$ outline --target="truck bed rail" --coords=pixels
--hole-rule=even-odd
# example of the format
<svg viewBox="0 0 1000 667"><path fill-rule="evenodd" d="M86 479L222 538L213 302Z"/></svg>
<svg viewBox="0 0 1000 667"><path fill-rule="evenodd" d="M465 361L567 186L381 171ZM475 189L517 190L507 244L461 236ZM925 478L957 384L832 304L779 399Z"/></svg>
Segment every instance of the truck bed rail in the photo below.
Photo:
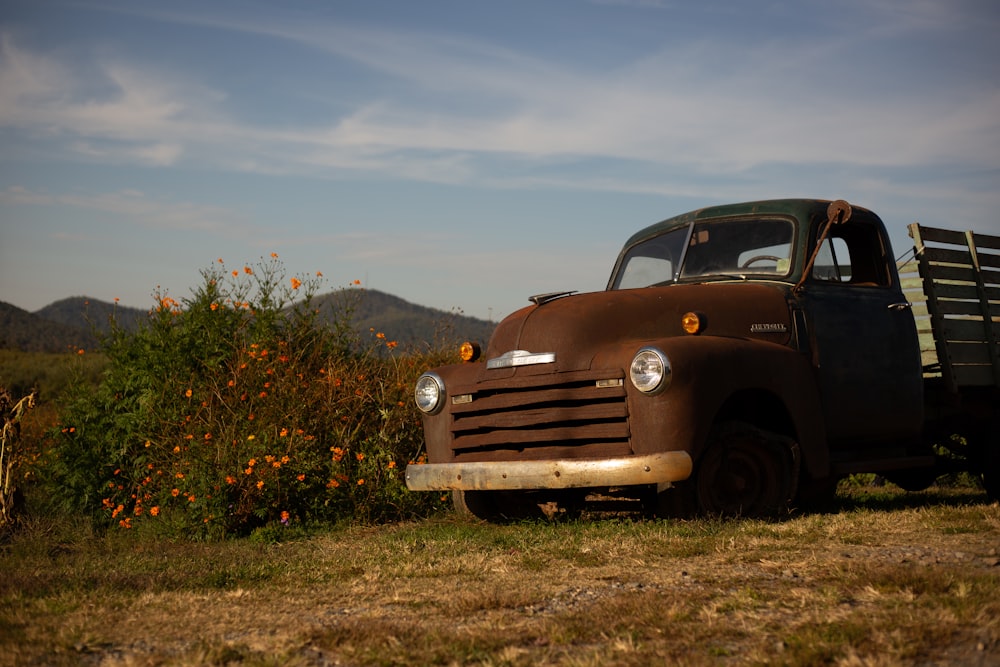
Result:
<svg viewBox="0 0 1000 667"><path fill-rule="evenodd" d="M914 243L914 258L898 266L904 292L912 305L920 339L925 376L941 376L947 390L953 392L964 386L1000 386L1000 236L932 228L913 223L908 228Z"/></svg>

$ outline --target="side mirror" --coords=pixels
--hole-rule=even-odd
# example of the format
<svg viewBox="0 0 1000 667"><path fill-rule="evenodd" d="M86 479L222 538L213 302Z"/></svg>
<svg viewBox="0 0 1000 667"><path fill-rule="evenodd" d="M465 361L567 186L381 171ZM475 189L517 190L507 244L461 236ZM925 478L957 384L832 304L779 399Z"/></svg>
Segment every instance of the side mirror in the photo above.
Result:
<svg viewBox="0 0 1000 667"><path fill-rule="evenodd" d="M852 214L852 207L846 200L837 200L830 203L827 210L828 222L831 224L841 224L847 222L850 218Z"/></svg>

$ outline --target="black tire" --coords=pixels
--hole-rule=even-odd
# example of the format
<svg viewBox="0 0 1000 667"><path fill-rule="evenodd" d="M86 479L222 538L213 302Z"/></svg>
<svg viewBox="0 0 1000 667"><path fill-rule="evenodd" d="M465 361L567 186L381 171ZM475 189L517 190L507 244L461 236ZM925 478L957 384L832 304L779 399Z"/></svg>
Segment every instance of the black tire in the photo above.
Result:
<svg viewBox="0 0 1000 667"><path fill-rule="evenodd" d="M691 477L660 494L659 507L661 514L684 517L693 515L731 517L776 517L786 514L796 493L800 463L798 445L794 441L741 422L726 422L714 428Z"/></svg>

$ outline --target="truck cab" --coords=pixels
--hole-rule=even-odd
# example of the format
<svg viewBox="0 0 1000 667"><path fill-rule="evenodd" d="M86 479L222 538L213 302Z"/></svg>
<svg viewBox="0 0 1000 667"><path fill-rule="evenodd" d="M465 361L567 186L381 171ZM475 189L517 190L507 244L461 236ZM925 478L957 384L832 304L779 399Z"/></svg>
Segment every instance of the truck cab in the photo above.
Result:
<svg viewBox="0 0 1000 667"><path fill-rule="evenodd" d="M540 294L498 324L481 358L428 371L417 382L415 397L423 419L428 463L408 466L405 479L412 490L452 490L458 506L485 518L514 517L541 506L575 508L594 498L631 498L653 513L768 515L788 510L800 493L850 472L925 468L934 464L921 437L924 404L920 346L910 306L903 292L884 225L875 213L840 201L786 199L717 206L680 215L642 229L624 243L604 292Z"/></svg>

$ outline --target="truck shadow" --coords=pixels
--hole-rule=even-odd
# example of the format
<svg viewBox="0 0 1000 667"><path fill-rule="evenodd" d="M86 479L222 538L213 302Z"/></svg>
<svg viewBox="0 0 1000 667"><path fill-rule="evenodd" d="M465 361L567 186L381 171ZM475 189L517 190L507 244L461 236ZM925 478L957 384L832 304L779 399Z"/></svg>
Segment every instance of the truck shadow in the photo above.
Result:
<svg viewBox="0 0 1000 667"><path fill-rule="evenodd" d="M841 482L835 495L796 510L795 514L831 514L861 510L886 511L923 508L937 506L945 506L996 505L996 501L991 500L982 488L975 486L967 486L935 485L921 491L907 491L890 483L878 479L869 484L859 484L852 482Z"/></svg>

